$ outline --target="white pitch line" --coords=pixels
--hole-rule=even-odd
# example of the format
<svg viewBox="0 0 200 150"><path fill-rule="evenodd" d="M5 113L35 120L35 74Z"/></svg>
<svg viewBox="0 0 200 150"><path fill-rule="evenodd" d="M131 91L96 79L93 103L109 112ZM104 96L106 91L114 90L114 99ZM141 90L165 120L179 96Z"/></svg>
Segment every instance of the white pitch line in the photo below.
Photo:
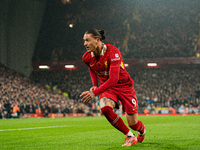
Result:
<svg viewBox="0 0 200 150"><path fill-rule="evenodd" d="M52 128L66 127L70 126L68 125L64 125L62 126L52 126L44 127L40 127L26 128L12 129L4 129L0 130L1 131L10 131L23 130L30 130L39 129Z"/></svg>
<svg viewBox="0 0 200 150"><path fill-rule="evenodd" d="M80 125L64 125L60 126L54 126L40 127L26 128L12 129L1 129L0 132L7 131L16 131L19 130L17 131L22 130L29 130L40 129L53 128L67 127L82 126ZM101 125L88 125L91 126L103 126Z"/></svg>

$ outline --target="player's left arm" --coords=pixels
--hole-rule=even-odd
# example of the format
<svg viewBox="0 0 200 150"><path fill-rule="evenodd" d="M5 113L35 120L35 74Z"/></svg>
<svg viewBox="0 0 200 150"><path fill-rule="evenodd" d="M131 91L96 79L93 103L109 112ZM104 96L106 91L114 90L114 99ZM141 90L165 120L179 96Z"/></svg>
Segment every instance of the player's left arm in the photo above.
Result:
<svg viewBox="0 0 200 150"><path fill-rule="evenodd" d="M120 51L116 48L116 49L112 51L112 52L109 56L110 62L109 77L107 81L97 88L96 88L92 91L86 91L82 93L81 93L80 97L85 96L82 99L83 102L88 102L93 98L98 95L104 92L110 88L116 85L119 79L120 69L121 62L122 58Z"/></svg>
<svg viewBox="0 0 200 150"><path fill-rule="evenodd" d="M89 90L91 91L86 91L81 93L80 97L85 96L82 99L83 102L88 102L96 96L102 93L113 86L116 85L119 79L120 65L118 64L113 64L110 66L109 75L109 79L103 84L99 87L97 88L96 86L96 89L95 87L93 91Z"/></svg>
<svg viewBox="0 0 200 150"><path fill-rule="evenodd" d="M109 74L109 79L99 87L93 91L94 95L96 96L104 92L110 88L116 85L119 79L120 69L121 59L122 59L119 51L117 51L113 52L110 56L110 63L111 61L110 65Z"/></svg>

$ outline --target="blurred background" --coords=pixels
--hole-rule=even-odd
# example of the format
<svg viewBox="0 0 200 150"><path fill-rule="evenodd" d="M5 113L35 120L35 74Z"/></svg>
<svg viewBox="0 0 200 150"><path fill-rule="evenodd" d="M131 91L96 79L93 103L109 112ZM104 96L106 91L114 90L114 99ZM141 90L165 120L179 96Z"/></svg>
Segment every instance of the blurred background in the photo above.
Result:
<svg viewBox="0 0 200 150"><path fill-rule="evenodd" d="M9 118L16 114L19 117L26 117L32 114L41 114L48 117L52 113L68 114L81 113L89 115L94 115L99 112L98 96L88 104L84 104L80 102L79 94L83 91L87 90L92 86L88 70L82 61L82 56L86 51L83 45L83 35L89 28L106 29L106 38L105 43L109 43L115 45L122 53L127 70L135 81L135 88L139 104L139 113L199 113L200 79L200 0L124 0L90 0L0 0L0 6L0 90L0 118ZM17 112L13 111L15 106L20 109ZM117 113L123 113L123 110L116 110Z"/></svg>

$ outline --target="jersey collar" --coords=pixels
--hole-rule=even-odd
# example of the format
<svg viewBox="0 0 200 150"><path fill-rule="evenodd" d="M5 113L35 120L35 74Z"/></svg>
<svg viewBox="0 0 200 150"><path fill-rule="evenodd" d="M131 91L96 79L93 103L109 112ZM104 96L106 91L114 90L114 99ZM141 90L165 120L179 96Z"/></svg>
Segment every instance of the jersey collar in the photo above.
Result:
<svg viewBox="0 0 200 150"><path fill-rule="evenodd" d="M103 43L103 47L101 53L102 57L107 49L107 46Z"/></svg>
<svg viewBox="0 0 200 150"><path fill-rule="evenodd" d="M103 46L100 56L104 56L104 53L106 52L107 48L107 47L103 42ZM95 57L94 53L92 52L91 51L91 56L94 57Z"/></svg>

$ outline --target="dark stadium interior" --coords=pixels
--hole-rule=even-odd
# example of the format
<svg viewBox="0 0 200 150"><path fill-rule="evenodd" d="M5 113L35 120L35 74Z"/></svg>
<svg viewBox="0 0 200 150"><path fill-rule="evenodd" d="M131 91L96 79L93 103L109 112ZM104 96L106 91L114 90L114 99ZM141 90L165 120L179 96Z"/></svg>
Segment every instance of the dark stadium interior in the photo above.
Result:
<svg viewBox="0 0 200 150"><path fill-rule="evenodd" d="M127 69L134 81L135 88L139 104L139 113L144 113L144 110L148 110L148 113L167 113L174 113L186 113L199 113L200 95L200 0L194 0L131 0L47 0L41 4L41 1L32 1L34 8L33 12L37 12L38 14L21 22L19 20L27 17L18 17L23 15L28 16L32 13L23 13L11 4L15 4L20 8L23 3L16 4L14 1L0 2L2 9L0 15L1 21L0 54L0 118L11 118L13 108L16 104L20 109L18 117L23 117L24 114L31 114L40 113L47 117L51 113L60 113L64 114L81 113L86 113L88 116L99 112L99 104L97 96L94 100L87 104L82 103L79 96L81 92L89 89L92 85L88 70L82 61L82 56L86 51L83 45L83 35L86 30L91 28L106 29L106 38L105 43L109 43L115 45L121 52L126 63L128 64ZM154 67L146 67L147 62L156 62L158 65ZM48 65L51 69L39 69L38 65ZM68 69L64 67L67 64L76 66L72 69ZM41 20L36 22L34 19L40 16ZM24 3L24 11L27 4L28 9L28 3ZM42 10L38 13L39 8ZM18 21L14 21L16 17Z"/></svg>

